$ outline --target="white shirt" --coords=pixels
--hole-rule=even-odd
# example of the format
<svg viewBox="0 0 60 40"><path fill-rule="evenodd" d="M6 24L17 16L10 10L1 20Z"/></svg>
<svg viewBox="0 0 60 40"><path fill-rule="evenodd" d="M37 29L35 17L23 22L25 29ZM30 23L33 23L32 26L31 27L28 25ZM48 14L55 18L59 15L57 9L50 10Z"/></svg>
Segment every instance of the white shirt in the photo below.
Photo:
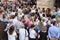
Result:
<svg viewBox="0 0 60 40"><path fill-rule="evenodd" d="M60 28L60 23L58 23L58 27Z"/></svg>
<svg viewBox="0 0 60 40"><path fill-rule="evenodd" d="M21 28L21 24L22 22L16 19L13 19L13 23L15 27L16 25L16 29L20 29Z"/></svg>
<svg viewBox="0 0 60 40"><path fill-rule="evenodd" d="M37 19L36 20L34 23L34 25L38 25L40 21Z"/></svg>
<svg viewBox="0 0 60 40"><path fill-rule="evenodd" d="M13 12L9 15L15 15L15 12Z"/></svg>
<svg viewBox="0 0 60 40"><path fill-rule="evenodd" d="M29 30L30 36L29 34L30 38L36 38L36 37L35 33L36 34L35 30L31 29Z"/></svg>
<svg viewBox="0 0 60 40"><path fill-rule="evenodd" d="M47 24L51 25L51 21L49 19L47 23Z"/></svg>
<svg viewBox="0 0 60 40"><path fill-rule="evenodd" d="M40 17L43 18L42 12L41 14L40 12Z"/></svg>
<svg viewBox="0 0 60 40"><path fill-rule="evenodd" d="M57 11L58 15L60 15L60 9Z"/></svg>
<svg viewBox="0 0 60 40"><path fill-rule="evenodd" d="M14 17L13 21L12 21L14 25L19 21L15 18Z"/></svg>
<svg viewBox="0 0 60 40"><path fill-rule="evenodd" d="M43 18L45 21L46 23L48 20L48 18L47 17L43 17Z"/></svg>
<svg viewBox="0 0 60 40"><path fill-rule="evenodd" d="M43 22L43 26L46 26L47 25L46 22Z"/></svg>
<svg viewBox="0 0 60 40"><path fill-rule="evenodd" d="M16 35L17 35L15 31L14 31L12 35L9 34L9 31L7 32L8 36L8 40L16 40Z"/></svg>
<svg viewBox="0 0 60 40"><path fill-rule="evenodd" d="M33 10L31 10L31 13L35 13L36 12L33 8Z"/></svg>
<svg viewBox="0 0 60 40"><path fill-rule="evenodd" d="M22 28L20 28L19 31L19 40L25 40L25 39L28 35L28 33L26 29Z"/></svg>

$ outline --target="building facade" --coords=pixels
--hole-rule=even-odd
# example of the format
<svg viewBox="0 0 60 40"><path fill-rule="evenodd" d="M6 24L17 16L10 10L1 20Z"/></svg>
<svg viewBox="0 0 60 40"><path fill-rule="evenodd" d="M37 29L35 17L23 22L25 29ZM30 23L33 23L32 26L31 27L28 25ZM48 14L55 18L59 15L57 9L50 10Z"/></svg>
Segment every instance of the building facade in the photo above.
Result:
<svg viewBox="0 0 60 40"><path fill-rule="evenodd" d="M55 6L60 7L60 0L37 0L37 7L44 8L53 8Z"/></svg>
<svg viewBox="0 0 60 40"><path fill-rule="evenodd" d="M44 8L53 8L55 0L37 0L37 7Z"/></svg>

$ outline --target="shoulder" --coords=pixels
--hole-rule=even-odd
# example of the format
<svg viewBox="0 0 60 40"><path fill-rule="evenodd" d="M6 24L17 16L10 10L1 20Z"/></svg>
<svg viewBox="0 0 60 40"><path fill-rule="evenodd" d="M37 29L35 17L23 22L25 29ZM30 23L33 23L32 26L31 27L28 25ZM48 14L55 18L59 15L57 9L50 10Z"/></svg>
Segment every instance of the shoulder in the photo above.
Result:
<svg viewBox="0 0 60 40"><path fill-rule="evenodd" d="M55 28L51 27L50 26L49 31Z"/></svg>
<svg viewBox="0 0 60 40"><path fill-rule="evenodd" d="M36 33L36 31L34 30L31 31L34 33Z"/></svg>
<svg viewBox="0 0 60 40"><path fill-rule="evenodd" d="M18 30L22 32L23 31L25 31L25 29L21 28Z"/></svg>

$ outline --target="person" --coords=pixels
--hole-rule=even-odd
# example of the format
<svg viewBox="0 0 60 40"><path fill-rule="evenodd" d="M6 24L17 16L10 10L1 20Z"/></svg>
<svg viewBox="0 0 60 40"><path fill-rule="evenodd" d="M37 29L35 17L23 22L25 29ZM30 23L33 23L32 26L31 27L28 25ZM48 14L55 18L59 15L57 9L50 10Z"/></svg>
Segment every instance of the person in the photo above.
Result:
<svg viewBox="0 0 60 40"><path fill-rule="evenodd" d="M47 27L43 26L41 31L39 32L40 38L37 40L47 40L47 35L48 35L47 31Z"/></svg>
<svg viewBox="0 0 60 40"><path fill-rule="evenodd" d="M0 21L3 21L3 17L2 10L0 10Z"/></svg>
<svg viewBox="0 0 60 40"><path fill-rule="evenodd" d="M57 26L57 22L55 21L51 22L54 24L49 28L48 32L48 36L50 40L58 40L59 36L59 30Z"/></svg>
<svg viewBox="0 0 60 40"><path fill-rule="evenodd" d="M57 12L58 16L60 16L60 7L58 7L58 11Z"/></svg>
<svg viewBox="0 0 60 40"><path fill-rule="evenodd" d="M51 17L51 10L52 9L48 8L46 10L46 15L47 17Z"/></svg>
<svg viewBox="0 0 60 40"><path fill-rule="evenodd" d="M29 33L30 40L36 40L37 33L36 32L34 29L35 26L32 24L30 29L29 30L30 35Z"/></svg>
<svg viewBox="0 0 60 40"><path fill-rule="evenodd" d="M6 24L2 21L0 21L0 40L7 40L7 33L4 31L6 27Z"/></svg>
<svg viewBox="0 0 60 40"><path fill-rule="evenodd" d="M57 7L54 7L52 11L52 16L55 15L53 16L57 16L57 11L58 11Z"/></svg>
<svg viewBox="0 0 60 40"><path fill-rule="evenodd" d="M13 25L12 25L8 31L7 32L8 36L8 40L16 40L17 35L15 29Z"/></svg>
<svg viewBox="0 0 60 40"><path fill-rule="evenodd" d="M26 29L25 28L24 24L22 22L21 27L19 30L19 40L28 40L28 33Z"/></svg>
<svg viewBox="0 0 60 40"><path fill-rule="evenodd" d="M57 25L59 29L59 31L60 31L60 17L58 18L58 25ZM60 40L60 37L59 37L59 40ZM59 32L60 33L60 32Z"/></svg>

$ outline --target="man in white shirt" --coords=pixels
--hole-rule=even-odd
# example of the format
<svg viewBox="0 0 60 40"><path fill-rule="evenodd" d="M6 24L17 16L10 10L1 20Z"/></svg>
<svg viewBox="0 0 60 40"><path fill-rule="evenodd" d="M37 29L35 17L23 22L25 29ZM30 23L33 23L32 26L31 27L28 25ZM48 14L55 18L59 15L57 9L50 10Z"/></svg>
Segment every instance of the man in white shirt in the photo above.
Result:
<svg viewBox="0 0 60 40"><path fill-rule="evenodd" d="M36 35L37 37L36 31L34 29L35 26L33 25L31 25L31 28L29 30L30 36L29 34L30 40L36 40Z"/></svg>

